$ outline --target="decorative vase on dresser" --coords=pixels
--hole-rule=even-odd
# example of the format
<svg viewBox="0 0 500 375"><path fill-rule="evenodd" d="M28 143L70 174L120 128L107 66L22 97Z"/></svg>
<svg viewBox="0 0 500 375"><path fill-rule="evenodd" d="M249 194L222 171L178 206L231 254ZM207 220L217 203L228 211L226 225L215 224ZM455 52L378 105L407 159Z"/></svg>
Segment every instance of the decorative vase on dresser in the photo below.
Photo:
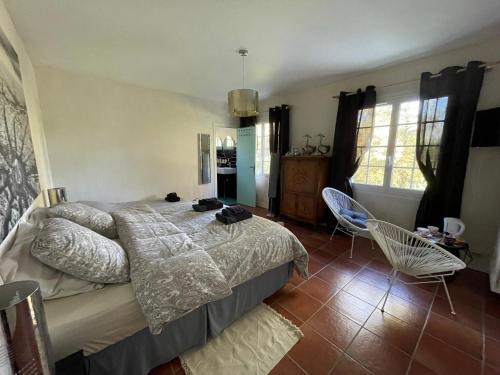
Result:
<svg viewBox="0 0 500 375"><path fill-rule="evenodd" d="M330 157L318 156L286 156L281 158L281 194L280 213L284 216L300 221L311 223L316 225L324 220L326 213L326 206L322 198L322 189L328 185L329 173Z"/></svg>

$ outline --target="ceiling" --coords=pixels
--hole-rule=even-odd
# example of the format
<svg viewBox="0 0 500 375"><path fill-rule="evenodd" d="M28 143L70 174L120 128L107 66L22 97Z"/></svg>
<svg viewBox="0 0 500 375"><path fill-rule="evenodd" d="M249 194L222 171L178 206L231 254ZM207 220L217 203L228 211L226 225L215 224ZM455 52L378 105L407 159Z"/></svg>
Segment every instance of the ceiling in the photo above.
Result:
<svg viewBox="0 0 500 375"><path fill-rule="evenodd" d="M241 87L241 58L237 53L238 48L247 47L251 53L246 59L246 87L258 89L263 96L331 82L344 76L357 74L367 70L452 48L500 35L500 0L289 0L147 0L4 0L14 22L35 65L47 65L73 71L216 100L226 100L227 91Z"/></svg>

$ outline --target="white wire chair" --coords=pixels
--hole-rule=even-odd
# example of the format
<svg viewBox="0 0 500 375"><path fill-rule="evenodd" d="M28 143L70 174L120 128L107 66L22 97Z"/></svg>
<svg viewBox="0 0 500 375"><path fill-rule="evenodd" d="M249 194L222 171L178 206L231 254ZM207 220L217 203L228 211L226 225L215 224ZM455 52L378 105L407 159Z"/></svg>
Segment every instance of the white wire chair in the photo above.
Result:
<svg viewBox="0 0 500 375"><path fill-rule="evenodd" d="M336 225L330 239L331 241L337 230L352 237L351 241L350 258L352 258L355 237L362 233L367 233L370 231L365 227L358 226L348 220L340 213L341 209L346 209L352 211L365 213L369 219L376 219L368 210L355 200L344 193L336 189L329 187L325 187L322 192L322 197L337 221ZM373 247L373 241L372 243L372 249Z"/></svg>
<svg viewBox="0 0 500 375"><path fill-rule="evenodd" d="M453 275L458 270L465 268L466 264L458 258L430 241L423 238L407 230L392 224L383 221L371 219L367 221L367 227L387 258L393 268L390 275L390 283L389 288L385 295L381 311L383 311L390 291L394 284L398 273L403 273L414 277L418 279L428 279L424 281L408 282L404 284L442 283L449 302L452 314L455 315L455 313L448 289L444 277Z"/></svg>

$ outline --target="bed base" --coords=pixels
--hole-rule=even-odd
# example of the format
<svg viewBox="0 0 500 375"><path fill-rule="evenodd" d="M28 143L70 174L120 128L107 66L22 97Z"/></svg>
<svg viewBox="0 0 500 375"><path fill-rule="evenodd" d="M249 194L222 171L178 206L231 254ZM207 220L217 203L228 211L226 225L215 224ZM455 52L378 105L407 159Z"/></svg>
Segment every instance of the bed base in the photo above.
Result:
<svg viewBox="0 0 500 375"><path fill-rule="evenodd" d="M154 335L146 328L96 353L84 357L82 351L75 353L61 360L56 363L56 375L109 375L113 374L146 375L155 367L168 362L191 348L205 344L208 338L216 336L232 323L245 313L253 308L286 284L293 273L293 261L268 271L261 275L234 288L231 295L223 299L206 304L167 325L160 334Z"/></svg>

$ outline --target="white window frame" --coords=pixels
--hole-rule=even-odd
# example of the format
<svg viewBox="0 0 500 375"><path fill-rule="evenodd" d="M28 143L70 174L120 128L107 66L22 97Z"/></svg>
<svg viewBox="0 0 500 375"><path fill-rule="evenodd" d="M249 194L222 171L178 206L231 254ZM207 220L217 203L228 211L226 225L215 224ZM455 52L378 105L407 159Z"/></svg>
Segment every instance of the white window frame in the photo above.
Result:
<svg viewBox="0 0 500 375"><path fill-rule="evenodd" d="M256 176L267 176L270 174L264 172L264 170L266 151L267 151L269 155L269 164L270 162L270 149L269 138L265 141L266 136L265 135L265 126L270 127L269 122L258 122L255 127L256 143L255 141L256 148L255 153L256 151L256 157L258 152L257 147L258 141L256 139L261 138L260 160L259 162L255 159L256 167L255 165ZM258 170L262 171L261 173L257 173ZM260 166L256 165L260 162ZM259 132L259 128L260 130L260 135Z"/></svg>
<svg viewBox="0 0 500 375"><path fill-rule="evenodd" d="M361 192L365 192L378 193L386 195L397 196L418 199L423 195L424 190L407 189L392 187L390 185L392 174L397 131L398 127L398 120L400 105L405 102L421 100L417 94L409 94L405 95L399 95L390 97L386 97L376 103L379 105L384 105L391 104L392 106L391 119L387 149L386 160L384 168L384 180L382 186L358 183L357 183L350 179L354 189ZM363 157L367 157L368 149L366 153Z"/></svg>

